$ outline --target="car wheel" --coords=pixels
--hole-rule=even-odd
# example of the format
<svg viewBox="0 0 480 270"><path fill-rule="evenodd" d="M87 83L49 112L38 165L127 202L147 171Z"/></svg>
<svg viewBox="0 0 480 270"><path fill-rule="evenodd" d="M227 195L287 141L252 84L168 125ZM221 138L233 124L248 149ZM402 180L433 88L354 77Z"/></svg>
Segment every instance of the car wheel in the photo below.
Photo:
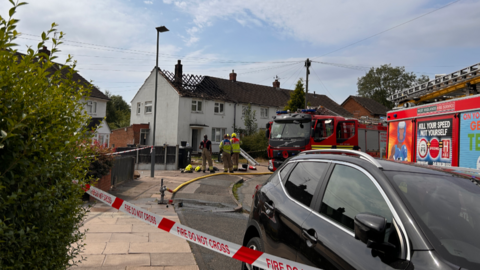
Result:
<svg viewBox="0 0 480 270"><path fill-rule="evenodd" d="M247 244L246 247L250 248L251 249L261 251L263 252L263 246L261 241L259 237L255 237L251 239L250 239ZM258 267L242 262L242 270L264 270Z"/></svg>

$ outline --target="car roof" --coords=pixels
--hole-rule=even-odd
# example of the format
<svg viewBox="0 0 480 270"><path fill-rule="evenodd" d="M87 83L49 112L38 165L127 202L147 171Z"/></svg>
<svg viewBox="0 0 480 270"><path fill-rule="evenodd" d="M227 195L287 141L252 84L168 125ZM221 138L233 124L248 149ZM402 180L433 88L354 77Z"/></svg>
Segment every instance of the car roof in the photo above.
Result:
<svg viewBox="0 0 480 270"><path fill-rule="evenodd" d="M377 159L381 166L383 171L394 171L435 175L454 175L465 178L474 179L480 182L480 170L457 167L444 167L429 165L424 165L413 162L409 162L390 160ZM365 162L374 165L374 164L354 156L350 155L328 154L309 154L307 155L300 155L292 158L292 160L303 159L324 159L333 160L356 163L357 164L361 163L365 164Z"/></svg>

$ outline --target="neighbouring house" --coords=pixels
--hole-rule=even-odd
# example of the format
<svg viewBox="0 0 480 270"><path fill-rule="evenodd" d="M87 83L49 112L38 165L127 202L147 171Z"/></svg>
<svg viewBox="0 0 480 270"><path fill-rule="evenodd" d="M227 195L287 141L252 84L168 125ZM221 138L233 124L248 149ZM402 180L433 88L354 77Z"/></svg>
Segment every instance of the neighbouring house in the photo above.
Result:
<svg viewBox="0 0 480 270"><path fill-rule="evenodd" d="M112 131L110 137L110 148L121 147L127 147L133 145L137 146L138 145L147 145L147 136L149 128L149 124L134 124L130 126L113 130Z"/></svg>
<svg viewBox="0 0 480 270"><path fill-rule="evenodd" d="M82 85L87 86L92 86L91 92L89 96L81 98L81 102L84 103L85 112L91 116L91 121L84 127L89 130L93 130L92 135L92 144L96 141L102 144L107 146L109 145L110 135L111 132L106 120L105 121L107 103L110 99L102 92L95 86L88 81L77 72L75 72L73 76L73 80ZM53 73L60 69L61 65L56 63L50 67L48 71ZM46 55L50 55L50 51L44 46L43 48L38 51L41 53L45 53ZM21 56L23 54L17 53ZM65 73L67 72L65 69Z"/></svg>
<svg viewBox="0 0 480 270"><path fill-rule="evenodd" d="M385 117L388 110L385 106L372 99L365 97L356 96L350 95L341 105L342 107L353 115L353 117L358 118L365 116L371 118L376 118Z"/></svg>
<svg viewBox="0 0 480 270"><path fill-rule="evenodd" d="M286 105L293 91L280 88L280 82L276 79L271 86L267 86L238 81L237 74L233 71L229 75L229 80L210 76L188 75L182 73L183 67L179 59L174 73L164 70L158 70L158 86L156 110L156 145L180 145L183 140L193 147L193 151L197 151L204 134L207 134L213 145L213 152L217 152L223 134L231 134L235 129L244 128L244 116L245 110L250 103L257 120L258 128L263 129L275 114ZM146 135L148 145L152 145L153 129L153 111L155 92L155 67L131 101L131 124L149 123L149 131ZM311 106L323 106L336 113L348 117L353 116L326 95L308 94L308 100Z"/></svg>

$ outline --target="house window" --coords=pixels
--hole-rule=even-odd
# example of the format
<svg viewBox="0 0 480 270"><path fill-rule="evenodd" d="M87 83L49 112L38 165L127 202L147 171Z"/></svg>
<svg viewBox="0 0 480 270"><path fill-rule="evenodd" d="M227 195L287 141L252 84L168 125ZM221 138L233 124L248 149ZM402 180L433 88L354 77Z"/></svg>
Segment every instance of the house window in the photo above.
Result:
<svg viewBox="0 0 480 270"><path fill-rule="evenodd" d="M214 142L219 142L223 139L223 135L226 134L226 128L212 128L212 137L211 141Z"/></svg>
<svg viewBox="0 0 480 270"><path fill-rule="evenodd" d="M140 114L141 110L141 104L139 101L137 104L137 114Z"/></svg>
<svg viewBox="0 0 480 270"><path fill-rule="evenodd" d="M246 111L247 110L247 106L242 106L242 117L245 117Z"/></svg>
<svg viewBox="0 0 480 270"><path fill-rule="evenodd" d="M268 118L268 108L261 108L261 118Z"/></svg>
<svg viewBox="0 0 480 270"><path fill-rule="evenodd" d="M219 114L223 114L224 112L224 103L215 103L214 112L214 113Z"/></svg>
<svg viewBox="0 0 480 270"><path fill-rule="evenodd" d="M192 112L202 112L202 101L196 100L192 100Z"/></svg>
<svg viewBox="0 0 480 270"><path fill-rule="evenodd" d="M87 109L88 113L93 114L97 113L96 112L97 106L97 102L91 101L87 101Z"/></svg>
<svg viewBox="0 0 480 270"><path fill-rule="evenodd" d="M145 114L150 113L152 113L153 107L152 105L152 101L146 101L145 104Z"/></svg>

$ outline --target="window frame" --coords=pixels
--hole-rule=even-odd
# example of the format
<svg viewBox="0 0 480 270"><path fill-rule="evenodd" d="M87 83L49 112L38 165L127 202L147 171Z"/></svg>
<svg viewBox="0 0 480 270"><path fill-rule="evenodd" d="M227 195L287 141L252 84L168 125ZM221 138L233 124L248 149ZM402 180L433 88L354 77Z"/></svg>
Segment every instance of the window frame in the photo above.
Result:
<svg viewBox="0 0 480 270"><path fill-rule="evenodd" d="M227 130L227 128L216 127L212 127L212 136L210 140L213 143L220 143L223 139L223 134L226 134ZM219 130L220 130L220 140L218 141L216 141L216 131Z"/></svg>
<svg viewBox="0 0 480 270"><path fill-rule="evenodd" d="M268 116L269 112L269 108L267 107L261 107L260 110L260 118L263 119L268 119L269 115Z"/></svg>
<svg viewBox="0 0 480 270"><path fill-rule="evenodd" d="M290 170L287 174L284 181L279 172L279 177L281 186L283 191L287 197L287 198L309 211L315 212L314 211L316 205L317 197L319 197L319 193L324 185L326 177L329 177L331 170L331 166L330 161L314 159L308 159L304 160L299 160L291 161L286 164L282 166L282 170L290 163L296 163ZM297 166L300 162L319 162L326 163L327 167L325 171L321 177L320 175L320 182L317 186L311 202L309 207L303 204L290 196L288 192L285 187L286 180L288 179Z"/></svg>
<svg viewBox="0 0 480 270"><path fill-rule="evenodd" d="M151 101L145 101L145 114L149 114L153 113L153 102ZM151 108L151 111L148 111L147 108ZM147 104L148 103L150 104Z"/></svg>
<svg viewBox="0 0 480 270"><path fill-rule="evenodd" d="M194 113L202 113L203 111L203 101L201 100L192 100L191 108L191 112ZM201 109L199 111L198 107L199 107L198 105L200 104ZM194 111L193 106L195 106L195 110Z"/></svg>
<svg viewBox="0 0 480 270"><path fill-rule="evenodd" d="M140 114L141 114L141 102L137 102L137 112L135 113Z"/></svg>
<svg viewBox="0 0 480 270"><path fill-rule="evenodd" d="M214 105L214 110L214 114L218 114L223 115L224 113L225 107L225 103L219 102L215 102ZM215 111L217 108L218 110L218 112Z"/></svg>

